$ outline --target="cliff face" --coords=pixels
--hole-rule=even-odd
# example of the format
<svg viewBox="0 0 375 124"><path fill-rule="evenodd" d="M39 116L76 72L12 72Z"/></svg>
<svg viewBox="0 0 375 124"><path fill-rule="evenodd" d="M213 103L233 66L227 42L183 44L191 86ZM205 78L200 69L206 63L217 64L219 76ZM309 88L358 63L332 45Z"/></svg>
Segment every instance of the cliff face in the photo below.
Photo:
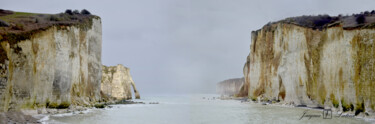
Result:
<svg viewBox="0 0 375 124"><path fill-rule="evenodd" d="M239 93L240 90L244 83L244 78L232 78L234 79L230 79L222 81L217 84L217 88L216 89L217 93L221 94L222 95L229 95L231 96Z"/></svg>
<svg viewBox="0 0 375 124"><path fill-rule="evenodd" d="M0 111L16 110L23 109L33 109L41 107L60 108L65 108L71 105L90 105L100 100L101 66L101 60L102 32L101 21L99 17L89 15L85 16L81 15L76 17L84 17L86 21L74 22L67 22L63 24L44 22L44 29L32 29L32 24L25 24L25 30L15 30L15 28L5 27L0 34L1 45L0 50L1 57L0 66Z"/></svg>
<svg viewBox="0 0 375 124"><path fill-rule="evenodd" d="M116 66L112 66L106 67L108 66L102 66L102 78L101 91L104 96L102 97L105 98L114 98L117 100L127 99L131 99L132 97L131 90L132 92L131 87L133 87L136 99L139 99L140 97L139 93L135 86L134 82L130 74L130 69L123 66L123 65L120 64Z"/></svg>
<svg viewBox="0 0 375 124"><path fill-rule="evenodd" d="M251 98L260 97L271 100L272 99L282 100L288 103L293 103L299 105L307 105L337 108L344 111L353 110L357 112L373 112L375 105L375 41L375 30L372 28L365 28L345 29L340 25L327 28L320 30L280 22L264 26L261 30L252 32L252 37L250 49L250 53L244 68L245 81L249 86L248 96Z"/></svg>

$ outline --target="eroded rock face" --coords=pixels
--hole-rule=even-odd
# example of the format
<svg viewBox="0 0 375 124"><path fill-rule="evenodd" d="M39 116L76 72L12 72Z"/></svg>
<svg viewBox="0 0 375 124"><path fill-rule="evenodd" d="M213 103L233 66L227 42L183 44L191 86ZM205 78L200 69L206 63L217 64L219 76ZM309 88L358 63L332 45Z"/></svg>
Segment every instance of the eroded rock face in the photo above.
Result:
<svg viewBox="0 0 375 124"><path fill-rule="evenodd" d="M217 93L221 94L222 95L227 95L232 96L239 93L240 90L244 83L244 78L232 78L234 79L230 79L222 81L217 84L217 88L216 89Z"/></svg>
<svg viewBox="0 0 375 124"><path fill-rule="evenodd" d="M121 100L125 99L125 100L133 98L131 93L132 91L131 87L133 87L136 99L139 99L140 97L139 93L135 86L134 82L130 74L130 69L123 66L123 65L120 64L116 66L103 66L102 69L102 78L101 91L103 95L106 95L102 98L110 97L114 98L117 100Z"/></svg>
<svg viewBox="0 0 375 124"><path fill-rule="evenodd" d="M95 17L86 25L69 25L71 26L56 25L36 32L32 32L30 38L17 41L10 41L12 36L8 35L8 39L2 39L1 42L0 52L2 56L0 64L0 111L7 111L13 109L32 109L40 107L59 107L64 108L73 105L90 105L100 100L101 66L102 27L101 26L101 21L99 17ZM19 40L21 38L17 36Z"/></svg>
<svg viewBox="0 0 375 124"><path fill-rule="evenodd" d="M344 111L351 110L372 113L375 107L375 40L375 30L370 28L358 28L345 30L340 25L320 30L316 30L291 24L279 23L264 26L261 30L252 32L252 37L250 49L250 53L244 68L245 81L248 86L248 96L251 98L262 97L270 100L275 99L294 104L336 108Z"/></svg>

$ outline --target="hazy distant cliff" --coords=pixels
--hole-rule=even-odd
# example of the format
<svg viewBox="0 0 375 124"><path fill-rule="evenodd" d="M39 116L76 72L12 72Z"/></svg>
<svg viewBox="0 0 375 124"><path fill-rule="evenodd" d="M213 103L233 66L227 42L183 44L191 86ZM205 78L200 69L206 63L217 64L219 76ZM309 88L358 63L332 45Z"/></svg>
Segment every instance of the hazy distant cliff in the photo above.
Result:
<svg viewBox="0 0 375 124"><path fill-rule="evenodd" d="M248 96L253 99L260 97L270 100L272 99L300 105L305 105L337 108L337 110L348 111L352 110L357 114L361 112L367 112L371 114L375 108L375 30L374 26L375 18L375 14L366 13L352 16L345 16L331 17L327 16L290 18L277 22L265 25L262 29L252 32L250 51L247 61L244 67L245 82L244 86L248 86Z"/></svg>
<svg viewBox="0 0 375 124"><path fill-rule="evenodd" d="M34 109L40 107L61 108L65 108L71 105L90 105L100 100L100 87L102 67L101 62L102 30L100 18L86 13L65 13L53 15L15 12L0 10L0 19L1 23L0 36L1 45L0 50L0 111L16 110L21 109Z"/></svg>
<svg viewBox="0 0 375 124"><path fill-rule="evenodd" d="M217 84L217 88L216 89L217 93L221 94L222 95L234 95L239 93L240 89L244 83L244 78L232 78L234 79L230 79L222 81Z"/></svg>
<svg viewBox="0 0 375 124"><path fill-rule="evenodd" d="M102 79L101 90L103 94L109 97L112 97L118 100L125 99L131 99L132 97L132 87L131 89L132 86L134 90L134 94L137 99L141 98L140 97L139 93L135 86L134 82L130 74L130 69L123 66L123 65L120 64L116 66L108 66L110 67L104 66L102 68Z"/></svg>

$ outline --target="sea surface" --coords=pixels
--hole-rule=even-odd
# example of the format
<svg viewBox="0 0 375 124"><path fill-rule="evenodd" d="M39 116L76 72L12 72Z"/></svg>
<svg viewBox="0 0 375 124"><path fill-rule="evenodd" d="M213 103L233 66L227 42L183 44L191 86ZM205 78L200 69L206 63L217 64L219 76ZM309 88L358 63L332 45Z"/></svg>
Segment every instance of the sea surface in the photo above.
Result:
<svg viewBox="0 0 375 124"><path fill-rule="evenodd" d="M165 95L143 96L143 98L135 101L145 102L146 104L115 105L111 108L101 109L91 109L84 112L84 114L72 113L49 116L45 118L45 123L89 124L251 124L266 124L270 123L279 124L298 124L302 123L321 124L349 124L370 123L370 121L351 117L340 117L337 115L332 115L331 119L328 113L325 120L323 117L323 111L319 110L300 108L283 107L271 105L264 105L252 103L243 103L238 100L225 100L213 99L213 97L219 97L218 95L204 94L196 94L194 95ZM151 102L157 102L160 104L148 104Z"/></svg>

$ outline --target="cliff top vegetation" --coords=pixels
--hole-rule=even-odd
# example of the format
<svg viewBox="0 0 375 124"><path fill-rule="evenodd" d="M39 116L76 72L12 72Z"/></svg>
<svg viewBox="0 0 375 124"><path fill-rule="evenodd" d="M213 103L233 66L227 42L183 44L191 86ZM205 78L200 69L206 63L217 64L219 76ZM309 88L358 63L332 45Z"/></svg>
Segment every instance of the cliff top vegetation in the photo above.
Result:
<svg viewBox="0 0 375 124"><path fill-rule="evenodd" d="M93 15L88 11L84 9L81 11L75 10L73 11L69 9L64 12L65 13L51 14L34 13L20 12L15 12L13 11L0 9L0 35L9 33L13 33L17 34L22 33L38 30L43 30L49 28L49 27L58 25L59 26L66 26L78 24L82 25L83 24L90 24L91 22L91 18L100 18L97 16Z"/></svg>
<svg viewBox="0 0 375 124"><path fill-rule="evenodd" d="M340 26L344 28L345 29L368 28L375 28L375 10L374 10L370 12L368 11L362 12L359 14L346 15L330 16L326 14L324 15L316 15L318 16L308 15L300 16L287 18L276 22L271 22L266 25L266 26L271 24L278 23L284 23L293 24L305 27L322 30L322 29L330 27Z"/></svg>

